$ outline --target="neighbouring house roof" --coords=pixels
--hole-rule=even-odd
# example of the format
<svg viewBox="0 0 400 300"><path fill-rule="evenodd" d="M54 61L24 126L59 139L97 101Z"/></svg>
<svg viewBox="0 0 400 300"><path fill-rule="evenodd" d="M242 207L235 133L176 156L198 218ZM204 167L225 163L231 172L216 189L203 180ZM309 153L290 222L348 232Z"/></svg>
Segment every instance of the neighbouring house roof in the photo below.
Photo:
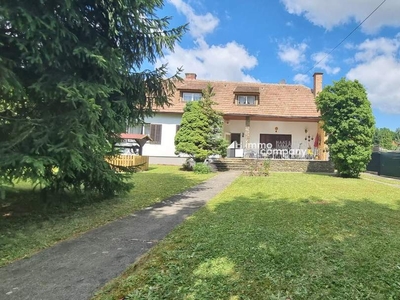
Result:
<svg viewBox="0 0 400 300"><path fill-rule="evenodd" d="M181 100L181 92L186 91L199 91L205 88L209 82L212 85L215 95L212 100L219 104L214 107L218 110L222 111L224 115L239 116L282 117L287 118L319 118L320 114L317 110L312 89L302 85L294 84L276 84L215 81L195 80L191 79L175 83L177 90L174 95L171 106L163 108L159 108L155 111L163 112L182 113L186 103ZM235 101L237 94L247 94L252 95L257 94L259 105L237 105Z"/></svg>

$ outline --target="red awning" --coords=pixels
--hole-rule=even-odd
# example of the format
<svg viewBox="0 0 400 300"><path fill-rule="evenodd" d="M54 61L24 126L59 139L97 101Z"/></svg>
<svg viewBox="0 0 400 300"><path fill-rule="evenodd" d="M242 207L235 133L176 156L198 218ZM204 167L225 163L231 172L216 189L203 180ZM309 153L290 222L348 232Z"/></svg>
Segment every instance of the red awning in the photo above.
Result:
<svg viewBox="0 0 400 300"><path fill-rule="evenodd" d="M314 145L315 148L319 148L318 147L320 143L319 144L320 140L320 137L318 133L317 134L315 138Z"/></svg>

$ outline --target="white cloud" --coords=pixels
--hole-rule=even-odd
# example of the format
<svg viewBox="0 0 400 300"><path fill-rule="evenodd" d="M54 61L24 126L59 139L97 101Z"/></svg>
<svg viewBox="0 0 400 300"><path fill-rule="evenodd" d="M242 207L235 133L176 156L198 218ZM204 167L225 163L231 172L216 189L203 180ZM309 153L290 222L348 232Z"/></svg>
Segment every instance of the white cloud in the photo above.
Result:
<svg viewBox="0 0 400 300"><path fill-rule="evenodd" d="M288 12L292 14L302 15L312 23L330 30L334 27L353 22L359 23L367 17L381 2L381 0L338 0L332 1L310 0L281 0ZM385 26L389 26L400 27L400 19L397 14L400 10L400 1L395 0L393 1L386 1L362 26L362 31L369 33L374 33Z"/></svg>
<svg viewBox="0 0 400 300"><path fill-rule="evenodd" d="M219 23L219 19L210 13L209 12L203 15L199 15L195 13L194 9L188 4L181 0L167 0L175 6L178 11L185 15L189 23L189 27L191 35L196 38L204 38L205 34L212 33Z"/></svg>
<svg viewBox="0 0 400 300"><path fill-rule="evenodd" d="M400 114L400 86L398 83L400 76L400 62L399 51L400 49L399 36L392 39L386 38L379 38L371 40L367 40L357 47L358 51L355 55L358 64L347 73L347 78L353 80L358 79L366 88L368 93L368 97L374 107L379 109L384 112L394 114Z"/></svg>
<svg viewBox="0 0 400 300"><path fill-rule="evenodd" d="M193 72L197 74L200 79L211 79L252 82L257 80L253 77L245 73L244 70L249 70L253 68L257 65L257 59L248 53L244 46L233 41L223 45L210 45L203 43L194 49L186 49L176 45L174 53L167 54L160 62L163 63L168 63L171 73L179 67L182 66L186 72Z"/></svg>
<svg viewBox="0 0 400 300"><path fill-rule="evenodd" d="M293 79L294 82L300 84L304 84L304 85L309 83L310 81L310 76L306 74L303 74L299 73L295 75Z"/></svg>
<svg viewBox="0 0 400 300"><path fill-rule="evenodd" d="M304 42L296 44L290 44L289 42L285 42L278 45L278 56L280 60L288 64L295 70L304 70L305 66L306 58L306 52L308 45ZM328 74L336 74L340 71L340 67L332 67L329 65L332 61L332 56L324 52L319 52L311 55L311 60L315 63L319 64L315 66ZM307 75L301 74L296 74L293 79L297 83L305 84L309 82Z"/></svg>
<svg viewBox="0 0 400 300"><path fill-rule="evenodd" d="M288 43L283 43L278 45L279 49L278 53L278 57L284 62L295 68L298 68L304 62L306 58L305 56L305 52L307 48L308 47L306 43L303 43L291 45Z"/></svg>
<svg viewBox="0 0 400 300"><path fill-rule="evenodd" d="M318 53L314 53L311 57L315 64L316 63L318 64L314 67L317 69L321 69L327 73L328 74L332 74L334 75L341 71L339 67L332 67L328 65L332 60L332 56L331 55L324 52L319 52Z"/></svg>
<svg viewBox="0 0 400 300"><path fill-rule="evenodd" d="M377 38L372 40L368 39L358 46L357 49L360 50L355 56L356 61L368 61L373 59L378 56L394 56L398 50L400 45L400 36L393 39L383 38Z"/></svg>
<svg viewBox="0 0 400 300"><path fill-rule="evenodd" d="M177 10L184 14L189 22L190 32L194 39L196 46L192 48L184 48L179 45L175 45L174 52L167 53L164 57L159 59L157 65L167 64L171 74L175 73L177 68L182 67L187 72L196 73L200 79L226 80L237 81L245 81L250 82L258 80L244 72L253 68L259 63L256 57L248 53L247 49L242 45L232 41L222 45L209 45L205 40L206 35L213 32L218 25L219 19L209 12L204 15L197 15L193 7L182 0L167 0L177 8Z"/></svg>
<svg viewBox="0 0 400 300"><path fill-rule="evenodd" d="M348 42L344 44L343 47L348 50L352 50L356 49L356 47L353 43L349 42Z"/></svg>
<svg viewBox="0 0 400 300"><path fill-rule="evenodd" d="M228 11L226 9L225 12L225 16L226 20L231 20L232 18Z"/></svg>

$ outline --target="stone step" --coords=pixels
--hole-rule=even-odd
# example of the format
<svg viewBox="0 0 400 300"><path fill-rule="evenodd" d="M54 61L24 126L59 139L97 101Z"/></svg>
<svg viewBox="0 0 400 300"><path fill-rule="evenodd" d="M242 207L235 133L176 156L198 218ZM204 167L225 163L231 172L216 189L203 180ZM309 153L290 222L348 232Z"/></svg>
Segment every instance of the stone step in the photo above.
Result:
<svg viewBox="0 0 400 300"><path fill-rule="evenodd" d="M213 163L218 171L238 170L248 170L249 168L249 164L252 161L239 159L233 158L235 159L222 159L214 160Z"/></svg>

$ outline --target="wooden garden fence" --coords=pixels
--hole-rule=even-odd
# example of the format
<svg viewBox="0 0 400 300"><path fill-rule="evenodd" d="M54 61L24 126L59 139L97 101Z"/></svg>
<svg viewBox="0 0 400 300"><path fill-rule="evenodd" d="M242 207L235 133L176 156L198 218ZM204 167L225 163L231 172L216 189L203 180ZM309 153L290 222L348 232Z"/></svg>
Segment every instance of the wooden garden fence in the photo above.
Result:
<svg viewBox="0 0 400 300"><path fill-rule="evenodd" d="M147 156L131 155L119 155L112 157L106 158L106 161L113 165L118 167L119 166L125 167L138 166L142 171L144 170L148 170L149 166L149 157Z"/></svg>

